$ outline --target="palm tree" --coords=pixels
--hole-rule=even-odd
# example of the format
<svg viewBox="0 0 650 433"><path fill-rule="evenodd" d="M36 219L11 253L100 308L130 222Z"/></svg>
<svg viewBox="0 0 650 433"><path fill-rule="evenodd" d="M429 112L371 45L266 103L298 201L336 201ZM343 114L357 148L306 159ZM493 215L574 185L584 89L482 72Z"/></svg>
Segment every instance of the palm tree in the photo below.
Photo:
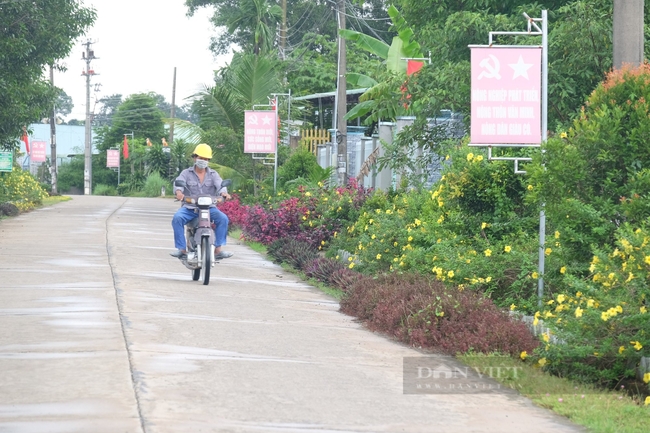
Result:
<svg viewBox="0 0 650 433"><path fill-rule="evenodd" d="M265 0L242 0L240 7L237 11L236 15L231 18L227 24L228 31L232 33L238 29L246 29L250 31L252 35L252 52L256 55L270 52L274 44L275 38L275 30L282 17L282 8L276 4L271 5Z"/></svg>

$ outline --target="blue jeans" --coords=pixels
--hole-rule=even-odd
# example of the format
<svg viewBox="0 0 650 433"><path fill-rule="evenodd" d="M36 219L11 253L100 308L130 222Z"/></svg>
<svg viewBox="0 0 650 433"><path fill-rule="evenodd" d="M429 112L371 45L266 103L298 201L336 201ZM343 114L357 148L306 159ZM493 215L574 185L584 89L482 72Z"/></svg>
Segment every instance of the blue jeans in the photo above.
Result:
<svg viewBox="0 0 650 433"><path fill-rule="evenodd" d="M184 226L192 220L199 216L191 209L182 206L174 215L172 221L174 236L175 247L180 250L185 250L187 249L184 231ZM225 214L215 207L210 207L210 217L213 223L215 223L215 248L226 244L227 231L229 220Z"/></svg>

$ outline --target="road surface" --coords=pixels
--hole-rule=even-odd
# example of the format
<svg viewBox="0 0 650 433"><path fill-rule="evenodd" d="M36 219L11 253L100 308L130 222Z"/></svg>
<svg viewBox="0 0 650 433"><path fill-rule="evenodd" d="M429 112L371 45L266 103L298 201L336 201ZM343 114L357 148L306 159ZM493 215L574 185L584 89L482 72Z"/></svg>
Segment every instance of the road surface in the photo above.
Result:
<svg viewBox="0 0 650 433"><path fill-rule="evenodd" d="M169 199L74 196L73 200L0 221L0 432L164 433L169 432L469 432L520 433L579 432L583 430L512 392L495 390L487 393L405 394L403 390L403 359L423 354L364 329L355 319L340 313L337 302L231 238L226 248L236 254L214 266L209 287L191 280L189 271L168 254L174 249L170 219L178 204Z"/></svg>

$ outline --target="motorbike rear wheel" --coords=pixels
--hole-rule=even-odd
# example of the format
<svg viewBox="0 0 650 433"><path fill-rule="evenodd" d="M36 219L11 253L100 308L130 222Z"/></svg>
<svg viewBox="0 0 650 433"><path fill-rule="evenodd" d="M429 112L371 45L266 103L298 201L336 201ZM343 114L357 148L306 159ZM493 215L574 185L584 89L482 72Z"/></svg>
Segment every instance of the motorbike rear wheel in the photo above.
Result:
<svg viewBox="0 0 650 433"><path fill-rule="evenodd" d="M211 265L211 253L210 249L212 246L208 237L204 237L201 242L201 249L202 257L200 258L202 266L200 270L201 278L203 285L207 285L209 284Z"/></svg>

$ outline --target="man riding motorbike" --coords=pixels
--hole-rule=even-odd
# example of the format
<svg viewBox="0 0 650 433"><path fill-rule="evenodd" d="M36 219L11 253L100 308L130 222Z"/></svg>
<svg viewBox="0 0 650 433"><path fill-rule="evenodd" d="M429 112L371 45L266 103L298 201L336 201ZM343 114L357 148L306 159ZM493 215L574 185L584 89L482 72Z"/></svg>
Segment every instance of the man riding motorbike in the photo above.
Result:
<svg viewBox="0 0 650 433"><path fill-rule="evenodd" d="M172 222L176 251L169 254L182 260L187 257L187 247L184 232L184 226L198 216L195 212L196 205L183 201L185 191L188 196L196 196L204 194L214 196L220 195L226 199L231 199L226 188L221 186L223 180L216 171L208 167L208 163L212 157L212 150L208 144L202 143L196 146L192 155L195 161L193 166L182 171L177 179L185 182L185 188L174 186L174 192L177 199L183 203L173 217ZM214 222L215 242L214 248L215 260L231 257L234 253L221 250L226 243L229 218L215 206L210 206L210 218Z"/></svg>

